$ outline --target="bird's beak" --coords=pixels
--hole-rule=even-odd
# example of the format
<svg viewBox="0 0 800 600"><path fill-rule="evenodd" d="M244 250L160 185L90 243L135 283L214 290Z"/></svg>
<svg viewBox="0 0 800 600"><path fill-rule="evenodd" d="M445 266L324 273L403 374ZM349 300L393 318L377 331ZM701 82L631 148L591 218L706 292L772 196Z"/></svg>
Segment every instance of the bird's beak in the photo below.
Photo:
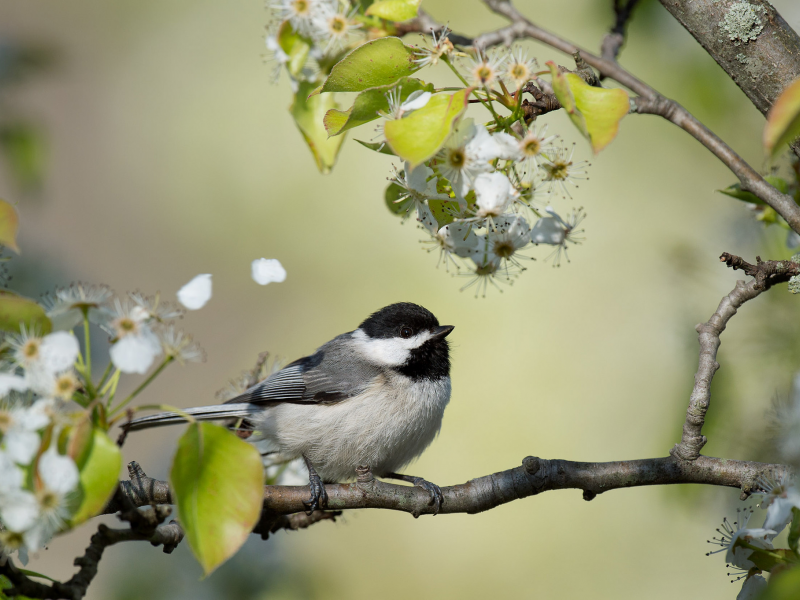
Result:
<svg viewBox="0 0 800 600"><path fill-rule="evenodd" d="M434 331L434 333L431 338L435 340L440 339L444 339L454 328L454 326L449 325L437 327Z"/></svg>

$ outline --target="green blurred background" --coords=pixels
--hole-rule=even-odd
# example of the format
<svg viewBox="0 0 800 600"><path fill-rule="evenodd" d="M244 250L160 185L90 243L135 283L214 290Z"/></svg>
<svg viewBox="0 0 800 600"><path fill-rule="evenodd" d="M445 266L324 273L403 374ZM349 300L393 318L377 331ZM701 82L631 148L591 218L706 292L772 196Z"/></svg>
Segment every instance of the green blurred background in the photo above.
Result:
<svg viewBox="0 0 800 600"><path fill-rule="evenodd" d="M188 406L212 402L216 391L266 349L289 360L304 355L385 304L405 300L420 303L456 328L453 336L453 395L439 438L409 471L445 486L518 465L524 456L597 461L663 456L678 439L696 365L695 323L706 320L737 278L716 261L721 251L782 258L784 231L763 231L743 204L714 192L735 179L691 137L656 116L631 116L623 121L618 139L595 158L561 114L547 115L551 130L578 144L577 159L591 158L590 180L556 208L586 207L586 241L559 270L544 262L546 247L512 287L477 300L420 248L421 231L390 216L382 201L391 161L348 141L331 176L321 176L287 112L291 94L285 76L274 86L264 59L264 27L270 16L261 1L167 0L4 0L0 9L0 40L48 50L47 68L0 89L4 116L36 124L44 171L37 185L21 185L4 163L0 178L0 197L19 203L23 256L10 262L11 287L33 296L77 279L171 296L198 272L214 275L214 298L183 321L207 351L207 363L168 370L140 401ZM729 584L722 557L705 558L712 531L739 500L736 490L651 488L611 492L585 503L579 491L552 492L480 514L414 518L389 511L357 511L309 530L250 540L241 553L203 582L185 543L170 557L147 545L127 544L109 549L88 598L370 598L441 597L734 598L740 586ZM724 334L705 453L744 459L771 459L766 432L771 399L786 393L800 353L796 303L781 289L744 308ZM680 101L759 169L764 167L759 137L764 120L719 68L654 0L645 0L636 12L620 62L665 94ZM592 50L612 23L611 1L526 1L516 3L531 19ZM165 478L180 428L133 434L124 448L125 460L138 460L150 475ZM425 0L423 7L461 33L474 34L504 24L475 1ZM30 564L33 569L66 579L96 524L56 540ZM251 259L279 258L289 273L286 282L260 288L248 276ZM800 4L786 0L774 3L791 25L800 29ZM540 64L552 58L568 66L569 59L531 43ZM369 125L354 136L366 140L373 135Z"/></svg>

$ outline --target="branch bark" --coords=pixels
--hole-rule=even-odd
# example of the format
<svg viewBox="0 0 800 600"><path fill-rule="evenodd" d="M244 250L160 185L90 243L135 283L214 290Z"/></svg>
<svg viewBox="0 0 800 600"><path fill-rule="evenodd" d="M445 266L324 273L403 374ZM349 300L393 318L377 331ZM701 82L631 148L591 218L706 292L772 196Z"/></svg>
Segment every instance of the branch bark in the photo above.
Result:
<svg viewBox="0 0 800 600"><path fill-rule="evenodd" d="M445 500L439 514L460 513L476 514L509 502L551 490L572 489L582 490L584 499L589 500L604 492L616 489L642 486L692 483L739 488L745 497L756 489L761 478L776 479L788 473L789 469L784 465L732 460L702 456L693 461L684 461L672 456L657 458L600 463L547 460L531 456L524 459L523 465L469 481L463 484L441 488ZM357 482L346 484L329 484L325 486L329 499L328 508L332 510L375 508L407 512L416 517L435 513L429 493L416 487L391 484L374 479L369 471L362 471ZM276 520L276 515L290 515L300 519L291 521L299 527L282 527L289 529L303 527L332 516L319 517L310 522L302 512L309 493L308 486L264 486L264 511L268 514L262 521ZM138 494L130 497L130 501L147 503L149 499ZM145 490L167 485L164 481L153 486L147 485Z"/></svg>
<svg viewBox="0 0 800 600"><path fill-rule="evenodd" d="M800 264L789 261L763 261L757 256L757 265L751 265L738 256L723 252L719 260L735 270L740 269L754 278L750 282L737 281L733 290L722 299L716 311L707 322L696 326L700 348L698 369L695 375L695 382L684 422L681 442L675 445L670 453L679 459L693 461L700 457L700 451L707 441L702 431L711 398L710 390L713 377L720 366L716 359L718 349L720 345L720 336L729 321L744 303L755 298L775 284L786 282L792 277L800 274Z"/></svg>
<svg viewBox="0 0 800 600"><path fill-rule="evenodd" d="M478 36L473 42L476 47L484 48L501 44L510 45L515 39L526 38L535 39L556 49L571 55L578 51L587 63L598 70L602 76L613 79L640 96L632 100L632 112L659 115L683 129L700 142L727 166L739 180L742 188L755 194L782 216L794 231L800 233L800 208L791 196L784 194L765 181L763 177L717 136L678 103L661 95L654 89L621 67L616 61L597 56L539 27L528 20L507 0L484 0L485 4L494 12L506 17L512 24L504 28Z"/></svg>
<svg viewBox="0 0 800 600"><path fill-rule="evenodd" d="M11 597L23 595L29 598L79 600L84 597L89 586L97 574L100 561L106 548L117 543L128 541L148 541L154 546L163 545L165 553L171 553L183 539L184 533L179 524L174 520L165 525L160 525L171 513L171 507L162 505L137 509L133 504L127 503L132 507L120 515L120 519L130 523L130 529L113 529L103 524L99 525L97 533L93 535L84 555L75 559L74 564L81 568L68 581L46 584L34 581L16 568L11 560L6 559L4 564L0 564L0 574L7 576L13 587L2 591L5 596Z"/></svg>
<svg viewBox="0 0 800 600"><path fill-rule="evenodd" d="M784 89L800 76L800 38L768 1L760 0L660 0L661 4L674 16L742 90L764 116Z"/></svg>

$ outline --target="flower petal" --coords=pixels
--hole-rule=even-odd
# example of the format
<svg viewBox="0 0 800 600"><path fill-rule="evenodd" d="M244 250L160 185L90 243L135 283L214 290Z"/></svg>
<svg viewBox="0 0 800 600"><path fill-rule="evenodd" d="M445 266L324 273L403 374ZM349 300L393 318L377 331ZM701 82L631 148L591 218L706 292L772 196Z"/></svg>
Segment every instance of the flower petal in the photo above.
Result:
<svg viewBox="0 0 800 600"><path fill-rule="evenodd" d="M180 289L177 294L178 299L181 304L188 309L195 310L202 308L212 296L212 287L211 274L203 274L198 275Z"/></svg>
<svg viewBox="0 0 800 600"><path fill-rule="evenodd" d="M38 463L38 471L45 486L52 491L61 494L65 494L73 490L79 484L79 472L75 463L70 457L59 454L52 444L43 454Z"/></svg>
<svg viewBox="0 0 800 600"><path fill-rule="evenodd" d="M161 350L160 345L149 336L143 335L128 335L116 342L110 349L110 357L115 366L125 373L144 373L148 370L156 356L160 354Z"/></svg>
<svg viewBox="0 0 800 600"><path fill-rule="evenodd" d="M272 282L283 282L286 278L287 272L277 259L271 259L261 258L253 261L251 265L251 275L254 281L261 285L266 285Z"/></svg>
<svg viewBox="0 0 800 600"><path fill-rule="evenodd" d="M3 500L0 506L0 518L7 529L17 532L22 532L33 526L39 515L38 504L34 495L30 492L23 490L17 490L3 495Z"/></svg>
<svg viewBox="0 0 800 600"><path fill-rule="evenodd" d="M80 351L78 342L76 338L72 333L65 331L59 331L46 335L43 339L40 346L40 354L42 366L48 371L52 373L57 373L65 370L72 366L77 358Z"/></svg>

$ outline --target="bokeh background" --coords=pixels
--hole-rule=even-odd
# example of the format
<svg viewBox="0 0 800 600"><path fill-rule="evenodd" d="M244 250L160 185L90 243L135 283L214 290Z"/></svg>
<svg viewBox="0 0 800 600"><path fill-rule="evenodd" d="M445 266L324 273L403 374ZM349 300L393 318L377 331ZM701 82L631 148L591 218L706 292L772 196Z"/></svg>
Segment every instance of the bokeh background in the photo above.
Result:
<svg viewBox="0 0 800 600"><path fill-rule="evenodd" d="M735 179L691 137L656 116L628 116L616 141L591 163L590 178L568 199L555 199L556 208L586 207L586 242L571 251L572 262L552 269L545 247L512 287L479 300L458 290L466 281L435 269L436 257L421 250L422 231L389 215L382 200L391 161L348 140L332 175L321 176L287 112L291 93L285 76L273 86L262 40L269 15L261 0L66 0L4 0L0 8L0 39L5 52L25 50L24 69L1 80L0 121L24 126L27 137L4 136L0 196L19 205L23 255L10 261L11 287L31 296L80 280L171 296L196 273L213 273L214 297L207 307L183 319L207 353L206 364L170 368L140 400L186 406L213 402L214 393L266 349L291 361L358 323L373 309L401 300L428 306L444 323L453 323L453 394L440 437L409 471L445 486L518 465L525 455L592 461L664 456L678 438L696 366L696 323L707 319L737 278L716 261L720 251L786 257L783 230L763 230L743 204L715 192ZM250 540L241 553L203 582L185 543L171 556L145 545L125 544L108 550L89 599L189 598L374 598L437 597L734 598L740 586L729 584L721 556L705 557L714 528L739 503L737 491L686 487L618 490L584 502L579 491L550 492L474 516L413 517L387 511L354 512L306 531ZM800 356L798 307L782 289L745 306L723 336L720 371L714 383L706 453L742 459L770 459L769 412L774 399L785 395ZM621 60L626 67L692 111L756 167L765 168L759 142L763 119L722 71L654 0L644 0L635 15ZM612 21L611 2L518 0L518 7L537 23L594 50ZM130 435L123 453L153 476L166 477L180 427ZM425 0L423 7L458 31L472 35L504 24L475 1ZM33 569L66 579L96 525L89 524L55 541L30 564ZM278 257L289 272L286 282L260 288L248 276L251 259ZM546 116L552 131L578 143L577 159L591 156L561 113ZM790 24L800 29L800 4L783 0L774 3ZM540 64L552 58L568 66L570 59L531 43ZM421 76L444 84L448 74L421 72ZM368 139L374 134L368 125L352 137Z"/></svg>

